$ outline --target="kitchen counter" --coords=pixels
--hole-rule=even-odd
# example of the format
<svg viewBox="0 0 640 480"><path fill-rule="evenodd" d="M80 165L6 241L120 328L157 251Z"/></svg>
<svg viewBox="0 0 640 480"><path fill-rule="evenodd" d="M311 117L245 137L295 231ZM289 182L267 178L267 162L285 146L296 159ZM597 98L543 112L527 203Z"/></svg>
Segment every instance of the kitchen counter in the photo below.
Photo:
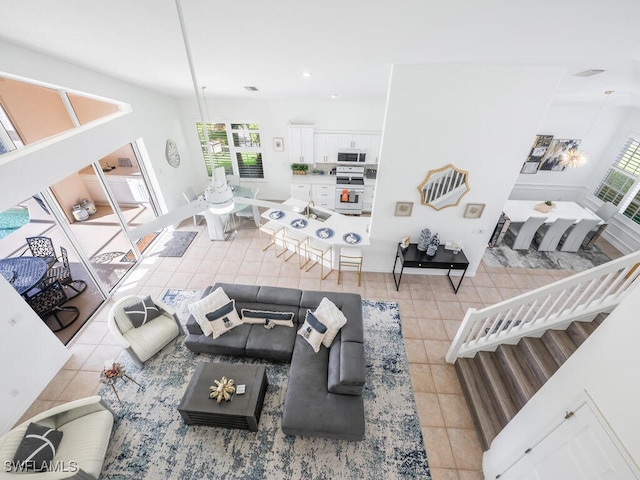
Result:
<svg viewBox="0 0 640 480"><path fill-rule="evenodd" d="M309 184L332 185L336 184L336 175L316 175L308 174L306 175L292 175L291 183L296 184ZM367 186L368 185L375 186L376 182L376 179L372 179L364 178L364 185Z"/></svg>
<svg viewBox="0 0 640 480"><path fill-rule="evenodd" d="M370 244L368 229L370 217L347 216L328 210L314 206L313 208L330 216L326 221L319 221L312 218L307 219L303 213L298 213L285 208L273 208L263 212L262 217L269 221L273 221L290 229L304 234L312 238L334 245L349 245L358 246ZM297 199L291 198L282 203L284 205L304 209L308 203ZM331 229L334 233L328 238L322 235L324 229ZM360 236L360 241L356 243L349 242L346 238L356 238ZM302 228L294 228L292 224L305 224ZM275 211L284 213L280 218L276 218ZM355 234L350 237L349 234Z"/></svg>

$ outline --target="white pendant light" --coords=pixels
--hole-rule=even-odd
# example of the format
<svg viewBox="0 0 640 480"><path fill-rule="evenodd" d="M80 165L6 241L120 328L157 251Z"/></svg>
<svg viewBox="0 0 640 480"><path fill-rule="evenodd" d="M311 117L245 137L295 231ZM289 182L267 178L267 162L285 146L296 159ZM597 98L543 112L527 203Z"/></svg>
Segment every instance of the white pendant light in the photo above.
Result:
<svg viewBox="0 0 640 480"><path fill-rule="evenodd" d="M588 161L590 156L586 151L576 148L571 148L561 155L559 164L564 167L571 168L578 168L584 166ZM611 90L608 90L604 92L606 96L584 136L583 143L587 137L595 123L600 113L604 107L609 97L615 91Z"/></svg>

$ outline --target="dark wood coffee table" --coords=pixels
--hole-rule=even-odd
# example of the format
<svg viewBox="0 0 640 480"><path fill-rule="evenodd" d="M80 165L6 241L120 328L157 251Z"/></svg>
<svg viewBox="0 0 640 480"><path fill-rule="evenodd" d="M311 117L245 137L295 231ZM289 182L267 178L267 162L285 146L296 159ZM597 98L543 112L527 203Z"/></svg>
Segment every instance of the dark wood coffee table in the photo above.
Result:
<svg viewBox="0 0 640 480"><path fill-rule="evenodd" d="M265 366L260 366L204 362L198 363L178 409L185 422L189 424L245 429L252 431L258 431L258 424L268 383ZM220 380L223 376L234 380L236 386L244 383L246 390L242 395L234 394L232 401L223 401L219 403L213 399L209 398L210 387L215 385L214 380Z"/></svg>

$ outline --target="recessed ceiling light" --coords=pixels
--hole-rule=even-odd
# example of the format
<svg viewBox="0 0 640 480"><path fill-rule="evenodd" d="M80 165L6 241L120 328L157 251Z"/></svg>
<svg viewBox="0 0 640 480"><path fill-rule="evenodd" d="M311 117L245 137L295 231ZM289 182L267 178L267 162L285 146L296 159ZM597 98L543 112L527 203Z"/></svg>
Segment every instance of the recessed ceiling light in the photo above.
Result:
<svg viewBox="0 0 640 480"><path fill-rule="evenodd" d="M308 78L312 76L312 73L308 71L304 71L302 74L302 75L304 78Z"/></svg>
<svg viewBox="0 0 640 480"><path fill-rule="evenodd" d="M336 94L332 94L328 97L332 99L337 99L338 97L338 95Z"/></svg>
<svg viewBox="0 0 640 480"><path fill-rule="evenodd" d="M591 69L575 74L574 75L574 76L583 77L588 77L596 75L604 72L606 70L600 69Z"/></svg>

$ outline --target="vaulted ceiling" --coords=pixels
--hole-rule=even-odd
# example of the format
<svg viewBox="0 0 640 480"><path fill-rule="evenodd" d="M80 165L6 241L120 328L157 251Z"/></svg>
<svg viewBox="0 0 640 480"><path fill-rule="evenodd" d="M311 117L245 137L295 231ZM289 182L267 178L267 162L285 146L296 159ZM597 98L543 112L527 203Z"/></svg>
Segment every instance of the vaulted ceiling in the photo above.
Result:
<svg viewBox="0 0 640 480"><path fill-rule="evenodd" d="M555 102L600 102L604 90L616 90L616 102L640 106L640 31L637 27L640 7L638 0L619 0L615 2L566 0L523 2L508 0L460 0L448 2L429 0L327 0L311 4L297 0L218 2L207 0L183 0L184 18L199 84L207 87L207 95L284 100L322 100L337 94L337 101L384 101L392 64L442 62L449 63L547 65L567 67L556 94ZM0 5L0 38L173 96L190 96L193 91L175 0L114 0L107 2L88 2L84 0L1 0ZM587 69L604 69L602 74L585 78L574 75ZM256 86L259 92L247 92L245 86ZM301 76L304 71L312 72L310 77Z"/></svg>

